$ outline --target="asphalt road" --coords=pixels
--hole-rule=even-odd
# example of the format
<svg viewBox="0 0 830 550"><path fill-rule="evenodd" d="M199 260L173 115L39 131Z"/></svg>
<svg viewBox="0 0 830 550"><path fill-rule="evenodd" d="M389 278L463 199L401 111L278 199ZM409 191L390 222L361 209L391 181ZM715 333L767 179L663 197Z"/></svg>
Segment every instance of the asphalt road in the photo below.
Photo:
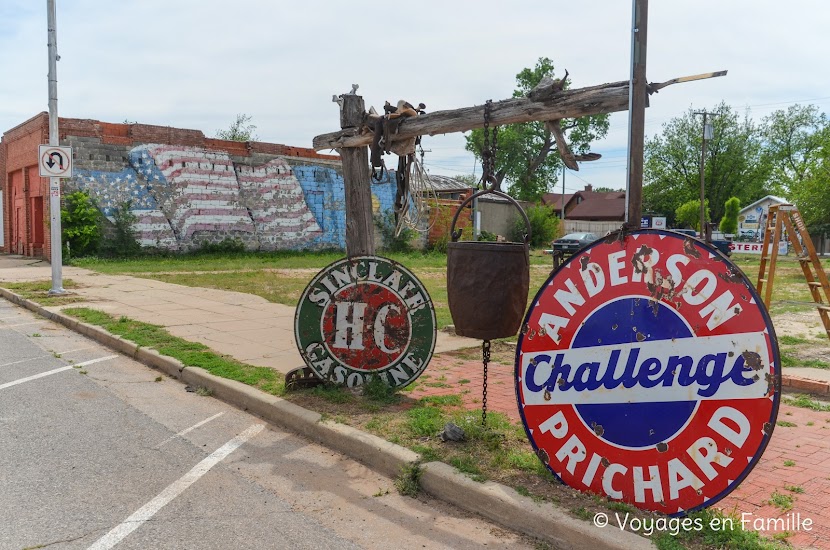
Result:
<svg viewBox="0 0 830 550"><path fill-rule="evenodd" d="M532 548L533 542L432 499L400 497L390 480L345 457L270 426L211 397L187 391L183 384L0 299L0 549L65 548L123 549L334 548Z"/></svg>

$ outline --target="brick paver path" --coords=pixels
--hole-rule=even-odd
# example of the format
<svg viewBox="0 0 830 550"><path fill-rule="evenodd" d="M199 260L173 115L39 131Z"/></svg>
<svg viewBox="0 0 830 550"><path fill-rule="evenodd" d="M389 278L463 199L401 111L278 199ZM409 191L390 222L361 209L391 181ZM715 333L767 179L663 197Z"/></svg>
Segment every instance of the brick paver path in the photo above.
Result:
<svg viewBox="0 0 830 550"><path fill-rule="evenodd" d="M782 404L772 439L760 461L739 487L716 505L724 510L742 516L749 522L746 526L752 528L755 521L765 522L780 518L793 526L798 518L812 520L811 530L792 531L787 539L795 548L806 549L814 548L830 550L830 414ZM429 395L461 394L465 406L471 409L481 409L482 366L480 361L463 359L447 354L434 355L418 386L411 394L414 399ZM520 422L514 388L513 365L491 363L488 370L488 410L506 414L516 422ZM793 508L785 512L769 503L774 492L793 497ZM769 537L779 532L772 524L772 529L763 533ZM791 491L786 488L800 488L804 493ZM782 421L796 426L781 426Z"/></svg>

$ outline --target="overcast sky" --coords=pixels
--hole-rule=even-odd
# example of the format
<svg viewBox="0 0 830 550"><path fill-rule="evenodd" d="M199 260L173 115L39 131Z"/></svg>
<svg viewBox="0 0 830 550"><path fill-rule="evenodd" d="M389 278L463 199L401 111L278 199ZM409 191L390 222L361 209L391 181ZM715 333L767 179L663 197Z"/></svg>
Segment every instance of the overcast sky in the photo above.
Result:
<svg viewBox="0 0 830 550"><path fill-rule="evenodd" d="M456 108L511 97L517 73L543 56L553 59L559 74L569 70L574 88L628 79L630 70L631 0L561 1L423 1L406 5L366 1L198 0L58 0L59 115L113 122L132 121L202 130L208 137L229 126L238 112L252 115L260 140L310 148L313 136L339 129L338 109L331 99L357 83L368 107L402 99L426 103L428 112ZM830 49L830 3L807 0L671 0L649 2L648 80L658 82L681 76L726 69L727 77L672 86L653 96L646 114L646 136L659 133L662 124L690 108L712 108L722 100L757 119L795 103L814 103L823 111L830 111L830 73L826 59ZM0 0L0 133L48 109L46 0ZM586 183L615 188L625 187L628 112L612 115L609 136L592 148L604 158L566 176L567 191L582 189ZM431 172L446 175L471 174L474 168L474 157L464 150L463 135L424 137L425 163Z"/></svg>

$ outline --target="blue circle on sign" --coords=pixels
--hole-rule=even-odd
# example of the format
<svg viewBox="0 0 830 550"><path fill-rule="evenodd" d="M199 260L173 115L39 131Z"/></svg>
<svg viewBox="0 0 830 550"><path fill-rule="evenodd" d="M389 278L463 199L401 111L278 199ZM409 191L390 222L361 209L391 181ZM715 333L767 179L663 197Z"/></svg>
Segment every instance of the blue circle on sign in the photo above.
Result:
<svg viewBox="0 0 830 550"><path fill-rule="evenodd" d="M643 297L626 297L602 306L586 320L574 337L572 348L597 347L599 337L602 345L635 344L641 342L694 337L691 329L675 311L661 302L655 302ZM594 430L597 425L602 427L602 438L610 443L629 448L647 448L668 440L686 424L697 406L697 401L666 402L587 404L574 405L576 410L586 424ZM644 331L634 330L640 327Z"/></svg>

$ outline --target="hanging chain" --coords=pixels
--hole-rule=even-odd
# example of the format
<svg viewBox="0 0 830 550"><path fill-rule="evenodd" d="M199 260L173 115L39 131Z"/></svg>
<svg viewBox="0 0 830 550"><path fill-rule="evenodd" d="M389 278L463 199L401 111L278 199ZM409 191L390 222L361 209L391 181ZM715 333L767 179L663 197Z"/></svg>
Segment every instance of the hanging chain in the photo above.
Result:
<svg viewBox="0 0 830 550"><path fill-rule="evenodd" d="M492 149L491 146L491 138L490 125L492 105L492 100L487 100L484 109L484 127L483 125L484 137L483 148L481 153L483 174L481 180L482 188L497 189L495 173L498 127L494 126L492 130Z"/></svg>
<svg viewBox="0 0 830 550"><path fill-rule="evenodd" d="M490 361L490 347L491 343L490 340L484 340L482 346L483 376L482 412L482 426L486 426L487 408L487 398L488 376L488 364Z"/></svg>

